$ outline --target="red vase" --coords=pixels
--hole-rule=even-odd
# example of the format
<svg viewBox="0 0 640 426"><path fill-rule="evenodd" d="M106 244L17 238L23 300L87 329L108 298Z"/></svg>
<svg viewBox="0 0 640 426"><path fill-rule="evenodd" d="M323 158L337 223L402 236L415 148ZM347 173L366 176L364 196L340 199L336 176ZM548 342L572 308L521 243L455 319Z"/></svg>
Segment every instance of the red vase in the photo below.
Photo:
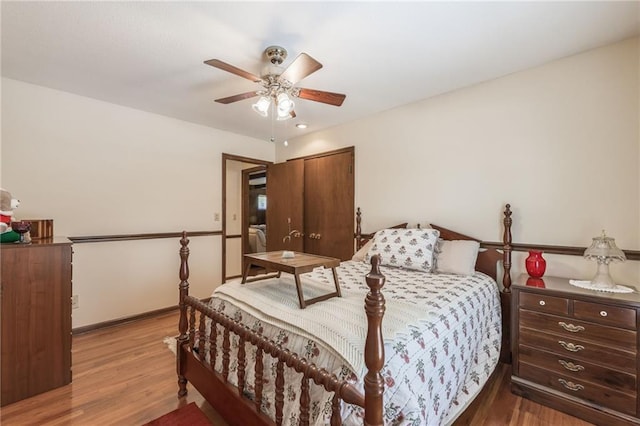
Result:
<svg viewBox="0 0 640 426"><path fill-rule="evenodd" d="M542 251L536 250L531 250L525 262L526 269L529 275L534 278L540 278L544 275L546 268L546 262L542 255Z"/></svg>

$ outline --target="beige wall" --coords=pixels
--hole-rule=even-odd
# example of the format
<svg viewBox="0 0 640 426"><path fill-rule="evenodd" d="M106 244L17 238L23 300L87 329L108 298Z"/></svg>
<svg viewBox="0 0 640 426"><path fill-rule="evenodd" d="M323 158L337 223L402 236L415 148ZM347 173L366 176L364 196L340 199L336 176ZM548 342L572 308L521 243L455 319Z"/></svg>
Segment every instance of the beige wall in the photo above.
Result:
<svg viewBox="0 0 640 426"><path fill-rule="evenodd" d="M214 213L221 213L221 158L222 152L273 161L274 149L270 143L173 119L9 79L2 79L2 133L1 184L23 202L15 214L17 218L52 218L56 235L72 236L164 232L187 230L220 230L221 222L214 222ZM73 311L73 327L79 327L177 304L178 239L124 242L74 244L73 293L78 295L80 308ZM221 281L221 237L213 236L192 238L191 286L196 297L207 297Z"/></svg>
<svg viewBox="0 0 640 426"><path fill-rule="evenodd" d="M638 39L632 39L399 108L345 125L290 140L288 148L277 145L277 161L352 145L356 147L356 204L362 208L364 229L370 230L403 221L440 224L490 241L501 240L501 208L507 202L512 204L514 223L513 234L515 242L584 246L604 228L622 248L640 250L640 213L639 64ZM595 265L577 257L549 256L548 273L586 279L595 272ZM620 283L640 284L640 261L611 266L612 274ZM513 265L522 270L522 256L517 255Z"/></svg>

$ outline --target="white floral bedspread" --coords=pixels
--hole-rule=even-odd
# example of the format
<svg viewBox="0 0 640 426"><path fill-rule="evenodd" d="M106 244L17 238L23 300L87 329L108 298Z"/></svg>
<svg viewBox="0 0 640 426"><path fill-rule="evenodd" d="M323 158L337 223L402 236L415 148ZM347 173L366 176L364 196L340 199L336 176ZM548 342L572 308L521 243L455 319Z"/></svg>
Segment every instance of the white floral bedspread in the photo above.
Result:
<svg viewBox="0 0 640 426"><path fill-rule="evenodd" d="M384 405L385 423L391 425L438 425L451 423L479 390L497 365L501 339L501 313L497 283L481 272L469 277L446 274L431 274L394 268L380 267L387 280L382 291L389 304L396 305L406 303L407 309L423 308L425 313L423 320L408 326L404 332L396 334L395 339L385 339L385 364L382 371L385 382ZM349 381L360 389L366 370L354 371L344 359L326 346L328 342L314 341L305 332L297 333L274 326L271 317L253 309L250 314L234 304L217 289L212 295L211 306L248 326L308 360ZM363 304L349 304L352 308L364 310L364 298L368 290L364 277L370 270L370 265L364 262L343 262L338 270L343 297L360 296ZM301 375L285 368L285 404L283 425L298 425ZM332 394L312 383L311 388L311 425L329 424ZM274 389L276 363L268 356L264 356L265 386L263 393L262 411L275 418ZM330 293L333 288L333 278L330 270L320 268L302 276L304 289L305 280L322 283ZM361 425L363 412L359 407L343 404L342 412L344 425ZM246 394L252 397L255 349L247 346ZM237 367L234 352L230 369L229 380L235 384ZM305 311L316 310L328 301L309 306ZM293 281L284 279L280 286L294 286ZM232 339L232 350L237 351L238 339ZM221 356L217 356L216 369L221 370ZM294 309L300 314L296 297ZM221 347L221 331L217 343ZM257 281L244 286L258 285ZM250 300L237 305L251 304ZM341 299L328 299L335 302Z"/></svg>

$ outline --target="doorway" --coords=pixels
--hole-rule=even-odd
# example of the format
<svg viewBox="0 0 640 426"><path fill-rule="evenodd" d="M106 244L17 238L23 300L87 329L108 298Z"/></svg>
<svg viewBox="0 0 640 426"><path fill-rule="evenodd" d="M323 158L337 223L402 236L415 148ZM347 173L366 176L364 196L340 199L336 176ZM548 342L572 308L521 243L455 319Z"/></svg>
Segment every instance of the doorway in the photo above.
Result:
<svg viewBox="0 0 640 426"><path fill-rule="evenodd" d="M267 199L266 191L267 175L267 170L266 166L258 166L242 170L242 230L248 230L248 233L243 233L242 254L264 252L266 251L266 231L267 227L266 223Z"/></svg>
<svg viewBox="0 0 640 426"><path fill-rule="evenodd" d="M266 193L266 168L272 162L222 153L222 210L221 214L222 228L222 276L224 281L241 276L244 253L250 252L250 229L257 239L263 236L257 235L259 230L266 238L266 216L267 212ZM260 175L264 173L264 179ZM263 223L258 223L262 219Z"/></svg>

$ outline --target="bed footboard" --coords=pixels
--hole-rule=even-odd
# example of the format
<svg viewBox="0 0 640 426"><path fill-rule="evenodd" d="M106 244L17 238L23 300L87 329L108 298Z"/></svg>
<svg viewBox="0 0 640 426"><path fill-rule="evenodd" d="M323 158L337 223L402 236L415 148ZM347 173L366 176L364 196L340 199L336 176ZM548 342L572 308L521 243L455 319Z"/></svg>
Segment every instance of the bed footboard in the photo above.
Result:
<svg viewBox="0 0 640 426"><path fill-rule="evenodd" d="M187 381L191 383L230 424L282 424L285 394L284 369L289 368L303 375L300 385L300 425L309 425L310 398L309 391L310 380L334 395L331 406L331 425L341 425L341 401L365 408L365 425L383 425L383 410L382 397L384 389L384 381L380 372L384 363L384 352L381 326L385 308L385 302L381 290L385 280L380 273L378 256L372 259L372 270L365 278L370 290L365 299L365 308L368 320L368 331L365 348L365 361L368 371L364 379L364 396L352 385L275 343L224 314L212 309L198 299L188 295L189 285L189 273L188 260L189 252L187 235L184 231L180 243L180 308L179 335L177 339L177 351L178 397L187 395ZM261 411L263 403L263 358L266 354L277 361L275 387L275 422ZM245 382L247 363L246 344L256 349L253 391L253 399L247 397L249 385ZM229 380L231 358L230 335L236 335L239 343L235 362L237 366L236 387ZM222 349L213 344L218 338L218 329L222 330ZM221 358L222 371L216 371L214 367ZM219 327L207 327L208 320Z"/></svg>

